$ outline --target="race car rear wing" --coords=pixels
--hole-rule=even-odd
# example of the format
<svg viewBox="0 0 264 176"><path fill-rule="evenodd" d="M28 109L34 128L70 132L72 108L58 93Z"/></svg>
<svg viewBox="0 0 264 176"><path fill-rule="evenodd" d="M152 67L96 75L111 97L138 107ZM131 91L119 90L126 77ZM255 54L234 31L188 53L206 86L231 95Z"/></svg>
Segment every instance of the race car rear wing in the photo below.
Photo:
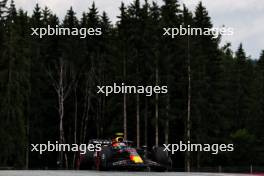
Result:
<svg viewBox="0 0 264 176"><path fill-rule="evenodd" d="M97 144L100 144L104 146L110 145L112 143L111 140L107 139L91 139L90 141L89 139L89 144L95 144L93 145Z"/></svg>

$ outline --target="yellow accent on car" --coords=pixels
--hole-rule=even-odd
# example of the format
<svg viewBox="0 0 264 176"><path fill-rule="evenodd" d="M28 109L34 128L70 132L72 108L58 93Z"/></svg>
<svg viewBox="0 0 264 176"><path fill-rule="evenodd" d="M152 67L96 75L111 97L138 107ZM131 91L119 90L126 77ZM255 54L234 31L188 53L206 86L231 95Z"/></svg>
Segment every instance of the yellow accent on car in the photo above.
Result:
<svg viewBox="0 0 264 176"><path fill-rule="evenodd" d="M143 163L143 161L141 157L139 156L131 156L131 160L135 163Z"/></svg>

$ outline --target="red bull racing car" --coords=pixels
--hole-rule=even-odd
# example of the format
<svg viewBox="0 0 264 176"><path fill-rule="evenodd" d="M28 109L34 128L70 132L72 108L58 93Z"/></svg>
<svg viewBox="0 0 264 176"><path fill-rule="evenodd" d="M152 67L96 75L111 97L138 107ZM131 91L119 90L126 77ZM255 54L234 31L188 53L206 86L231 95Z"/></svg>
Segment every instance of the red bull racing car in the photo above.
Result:
<svg viewBox="0 0 264 176"><path fill-rule="evenodd" d="M87 153L80 155L79 169L85 169L108 170L116 170L114 169L123 170L129 170L164 171L171 169L172 163L171 159L166 151L161 147L153 147L150 151L145 147L139 148L133 147L133 142L124 140L124 138L120 135L112 140L94 139L89 141L90 144L101 144L101 150L96 152L87 151Z"/></svg>

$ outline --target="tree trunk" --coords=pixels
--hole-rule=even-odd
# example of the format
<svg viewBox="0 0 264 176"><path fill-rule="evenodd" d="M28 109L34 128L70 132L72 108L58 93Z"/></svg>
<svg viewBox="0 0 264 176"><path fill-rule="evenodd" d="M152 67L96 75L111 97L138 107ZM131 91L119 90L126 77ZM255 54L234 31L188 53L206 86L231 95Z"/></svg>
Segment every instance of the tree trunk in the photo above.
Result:
<svg viewBox="0 0 264 176"><path fill-rule="evenodd" d="M107 97L103 96L103 102L102 106L103 104L102 109L102 119L101 117L102 120L100 121L104 122L105 118L106 103L106 98ZM106 123L102 124L101 123L100 134L103 135L104 135L104 124Z"/></svg>
<svg viewBox="0 0 264 176"><path fill-rule="evenodd" d="M144 136L145 140L145 146L149 145L148 144L148 106L147 97L145 97L145 116L144 121L145 125L144 123L145 127L145 129L144 133L145 131L144 135L145 137Z"/></svg>
<svg viewBox="0 0 264 176"><path fill-rule="evenodd" d="M83 130L83 134L82 143L85 143L87 132L87 127L88 123L87 125L89 117L90 103L90 97L88 94L87 96L88 96L87 105L86 109L87 108L85 111L86 111L84 117L84 122L83 122L84 124L83 127L84 125Z"/></svg>
<svg viewBox="0 0 264 176"><path fill-rule="evenodd" d="M64 67L62 61L63 60L60 60L60 64L59 81L59 88L58 93L59 93L58 97L59 105L59 114L60 118L59 127L60 140L59 140L60 142L58 143L63 144L64 142L64 131L63 126L64 110L64 92L63 77ZM61 151L60 158L60 166L62 169L63 165L63 151Z"/></svg>
<svg viewBox="0 0 264 176"><path fill-rule="evenodd" d="M124 139L127 139L127 97L125 92L123 95L123 121ZM126 57L124 57L123 64L123 69L124 83L126 80Z"/></svg>
<svg viewBox="0 0 264 176"><path fill-rule="evenodd" d="M138 93L137 95L137 99L136 103L137 101L136 105L137 103L136 107L137 106L136 110L137 108L136 113L136 115L137 119L136 117L137 121L137 146L139 149L140 145L140 98Z"/></svg>
<svg viewBox="0 0 264 176"><path fill-rule="evenodd" d="M123 123L124 127L124 139L127 139L127 105L126 102L127 102L126 98L127 100L126 95L124 92L123 101L123 109L124 117L123 121L124 125Z"/></svg>
<svg viewBox="0 0 264 176"><path fill-rule="evenodd" d="M156 94L155 97L155 146L158 146L159 144L159 94ZM156 78L156 86L160 85L159 84L159 74L158 65L156 62L156 68L155 70L156 74L155 72L156 76L155 76Z"/></svg>
<svg viewBox="0 0 264 176"><path fill-rule="evenodd" d="M201 152L199 150L197 153L197 170L199 173L200 169L200 164L201 156Z"/></svg>
<svg viewBox="0 0 264 176"><path fill-rule="evenodd" d="M99 99L97 108L96 119L96 130L97 138L101 137L100 136L100 129L101 119L101 115L102 101L102 96L100 96Z"/></svg>
<svg viewBox="0 0 264 176"><path fill-rule="evenodd" d="M29 119L30 113L30 101L28 96L27 99L27 106L28 106L27 110L26 125L26 156L25 165L25 169L28 170L29 166L29 158L30 142L29 136L30 134L30 119L29 121L30 117Z"/></svg>
<svg viewBox="0 0 264 176"><path fill-rule="evenodd" d="M169 122L170 116L169 118L170 112L169 114L170 110L170 97L168 93L167 98L166 113L165 130L164 128L165 132L165 144L168 144L169 142Z"/></svg>
<svg viewBox="0 0 264 176"><path fill-rule="evenodd" d="M190 56L190 50L189 35L188 37L188 61L187 59L188 65L188 102L187 112L186 129L186 142L190 141L191 139L191 132L190 134L191 128L191 118L190 120L191 112L191 73ZM186 153L185 159L185 163L186 171L189 172L191 171L191 160L190 151L187 150Z"/></svg>
<svg viewBox="0 0 264 176"><path fill-rule="evenodd" d="M74 126L74 144L77 144L77 126L78 110L78 101L77 92L77 88L75 85L74 92L75 107L75 111ZM72 167L73 168L75 168L76 158L76 152L74 152Z"/></svg>
<svg viewBox="0 0 264 176"><path fill-rule="evenodd" d="M75 82L75 78L72 79L70 83L67 83L67 75L66 71L67 68L65 63L63 59L61 58L60 57L58 65L56 67L55 73L59 74L55 76L54 76L51 71L49 72L48 73L52 81L52 83L57 93L58 103L59 123L59 142L60 144L64 144L65 142L64 129L63 125L64 117L64 102L68 95L71 90L72 87ZM67 153L66 153L62 151L59 154L59 166L61 169L64 165L65 163L65 167L68 168L68 164ZM58 75L58 79L56 79L57 77ZM64 160L65 158L65 162L64 164Z"/></svg>

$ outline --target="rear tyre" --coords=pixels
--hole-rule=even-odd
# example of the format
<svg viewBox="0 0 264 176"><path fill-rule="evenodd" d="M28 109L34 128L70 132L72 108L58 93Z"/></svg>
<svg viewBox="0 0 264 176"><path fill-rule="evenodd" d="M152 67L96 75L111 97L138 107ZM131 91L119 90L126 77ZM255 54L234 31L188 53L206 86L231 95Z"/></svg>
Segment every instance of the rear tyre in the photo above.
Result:
<svg viewBox="0 0 264 176"><path fill-rule="evenodd" d="M163 147L155 147L153 150L153 152L154 160L158 163L164 166L164 168L160 170L163 171L167 171L171 170L172 166L172 161L167 151L164 151L165 148Z"/></svg>
<svg viewBox="0 0 264 176"><path fill-rule="evenodd" d="M100 153L100 170L108 170L110 166L110 162L112 158L112 151L110 147L103 147Z"/></svg>
<svg viewBox="0 0 264 176"><path fill-rule="evenodd" d="M94 157L93 159L94 152L90 151L89 152L88 150L86 154L81 156L80 165L80 170L91 170L93 168L94 164Z"/></svg>

